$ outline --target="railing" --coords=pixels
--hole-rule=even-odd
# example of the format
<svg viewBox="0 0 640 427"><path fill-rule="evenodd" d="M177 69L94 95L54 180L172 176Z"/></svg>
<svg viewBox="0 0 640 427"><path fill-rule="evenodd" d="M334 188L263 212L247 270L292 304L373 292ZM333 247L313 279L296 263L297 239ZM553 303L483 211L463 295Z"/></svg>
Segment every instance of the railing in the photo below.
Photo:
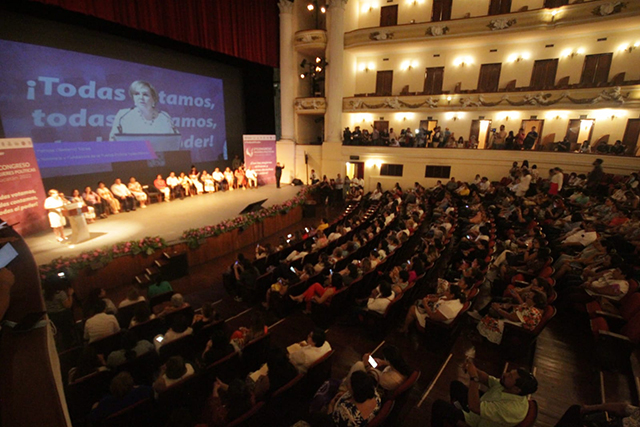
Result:
<svg viewBox="0 0 640 427"><path fill-rule="evenodd" d="M506 14L456 19L447 21L406 24L387 27L373 27L358 29L345 34L344 43L345 49L374 44L391 44L404 42L443 39L500 33L526 31L538 29L551 29L568 25L585 24L599 22L605 20L636 16L640 13L640 2L636 1L619 2L608 0L602 0L569 5L554 9L540 9Z"/></svg>
<svg viewBox="0 0 640 427"><path fill-rule="evenodd" d="M410 95L380 96L373 94L362 94L358 96L343 98L343 112L364 112L372 110L391 111L395 110L402 111L414 110L421 111L465 111L513 108L531 109L560 108L613 108L617 107L636 108L640 106L640 84L626 86L538 90L531 90L511 92L474 93L461 93L432 95L414 94Z"/></svg>

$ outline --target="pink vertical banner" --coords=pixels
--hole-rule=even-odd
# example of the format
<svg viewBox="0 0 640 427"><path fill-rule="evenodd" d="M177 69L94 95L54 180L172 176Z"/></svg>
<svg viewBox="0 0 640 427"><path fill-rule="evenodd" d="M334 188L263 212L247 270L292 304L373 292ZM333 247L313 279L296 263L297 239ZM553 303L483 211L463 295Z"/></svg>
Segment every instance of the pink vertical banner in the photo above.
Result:
<svg viewBox="0 0 640 427"><path fill-rule="evenodd" d="M259 185L271 184L275 182L276 150L276 135L243 135L244 159L244 164L257 172Z"/></svg>
<svg viewBox="0 0 640 427"><path fill-rule="evenodd" d="M10 225L14 224L14 229L23 236L47 229L48 225L47 213L44 208L44 202L46 197L31 138L12 138L10 139L0 139L0 217Z"/></svg>

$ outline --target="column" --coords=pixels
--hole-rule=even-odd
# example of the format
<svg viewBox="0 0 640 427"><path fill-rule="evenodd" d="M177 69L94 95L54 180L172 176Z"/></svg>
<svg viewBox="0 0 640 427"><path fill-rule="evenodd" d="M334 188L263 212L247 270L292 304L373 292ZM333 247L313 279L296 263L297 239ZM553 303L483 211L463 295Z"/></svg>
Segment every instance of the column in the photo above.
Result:
<svg viewBox="0 0 640 427"><path fill-rule="evenodd" d="M344 24L344 19L345 7L348 0L329 0L327 14L327 54L326 54L328 65L326 72L327 76L325 87L326 98L327 104L325 116L325 142L341 142L342 107L343 89L343 76Z"/></svg>
<svg viewBox="0 0 640 427"><path fill-rule="evenodd" d="M328 64L326 71L327 76L325 84L326 103L324 137L322 152L322 175L326 175L330 178L335 178L339 172L343 177L345 173L345 164L342 158L342 144L341 140L342 132L343 75L344 63L344 21L345 7L348 0L328 0L327 19L327 48L326 57Z"/></svg>
<svg viewBox="0 0 640 427"><path fill-rule="evenodd" d="M280 77L281 125L281 138L277 143L277 160L286 166L282 178L282 183L289 183L295 176L295 157L294 124L295 117L294 104L296 77L294 72L293 19L293 12L294 2L287 0L279 0L278 4L280 11Z"/></svg>

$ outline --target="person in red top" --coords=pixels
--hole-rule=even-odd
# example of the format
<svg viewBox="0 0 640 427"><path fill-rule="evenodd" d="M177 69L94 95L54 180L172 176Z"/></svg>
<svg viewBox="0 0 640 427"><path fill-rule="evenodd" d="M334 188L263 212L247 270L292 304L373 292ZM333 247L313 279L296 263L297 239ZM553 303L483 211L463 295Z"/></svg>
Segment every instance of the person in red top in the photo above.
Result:
<svg viewBox="0 0 640 427"><path fill-rule="evenodd" d="M158 174L155 180L154 181L154 185L157 190L164 195L164 199L166 203L170 201L170 196L171 190L168 186L165 180L163 179L161 174Z"/></svg>

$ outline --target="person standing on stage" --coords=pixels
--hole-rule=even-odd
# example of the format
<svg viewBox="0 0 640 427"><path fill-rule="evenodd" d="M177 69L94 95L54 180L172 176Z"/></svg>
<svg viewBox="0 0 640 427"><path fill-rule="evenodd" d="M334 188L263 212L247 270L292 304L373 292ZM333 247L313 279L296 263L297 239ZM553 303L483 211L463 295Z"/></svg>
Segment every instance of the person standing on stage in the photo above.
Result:
<svg viewBox="0 0 640 427"><path fill-rule="evenodd" d="M51 228L52 228L58 242L62 242L67 239L64 234L64 227L66 223L66 220L62 213L62 208L65 203L64 199L60 195L57 190L51 189L48 193L49 197L44 201L44 207L48 212L48 216Z"/></svg>
<svg viewBox="0 0 640 427"><path fill-rule="evenodd" d="M277 188L280 188L280 182L282 174L282 170L286 167L285 166L280 164L280 162L277 162L275 169L276 183Z"/></svg>

